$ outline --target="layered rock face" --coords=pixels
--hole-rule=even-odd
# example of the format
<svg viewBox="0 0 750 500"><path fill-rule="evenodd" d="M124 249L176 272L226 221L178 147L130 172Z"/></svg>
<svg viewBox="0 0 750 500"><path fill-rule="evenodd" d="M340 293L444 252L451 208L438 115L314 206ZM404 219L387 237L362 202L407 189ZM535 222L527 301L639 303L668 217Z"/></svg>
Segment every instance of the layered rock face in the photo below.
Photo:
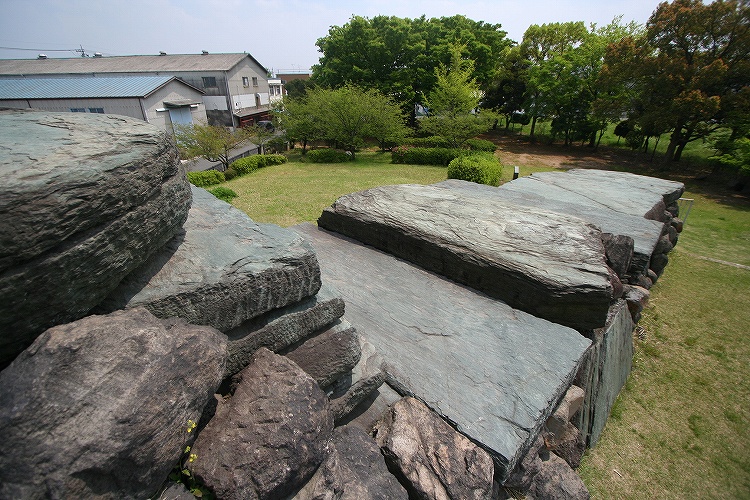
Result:
<svg viewBox="0 0 750 500"><path fill-rule="evenodd" d="M162 484L169 473L222 498L502 498L508 487L538 498L588 498L575 471L586 443L594 444L630 368L633 326L678 234L675 201L682 189L673 183L623 174L573 172L523 182L536 188L490 188L452 180L435 186L394 186L347 196L320 217L323 222L394 253L388 254L342 235L304 224L291 230L254 222L231 206L184 182L172 143L145 123L109 116L13 112L0 115L13 123L0 151L9 196L0 196L0 210L19 213L0 229L0 292L15 302L4 310L2 349L8 367L0 373L0 497L175 498L191 494L180 485Z"/></svg>
<svg viewBox="0 0 750 500"><path fill-rule="evenodd" d="M130 272L145 261L179 231L187 216L191 198L191 192L174 146L166 135L144 122L120 116L82 116L71 113L46 113L3 111L0 116L3 139L0 149L0 172L4 180L0 192L0 364L5 365L47 328L82 317L101 301Z"/></svg>

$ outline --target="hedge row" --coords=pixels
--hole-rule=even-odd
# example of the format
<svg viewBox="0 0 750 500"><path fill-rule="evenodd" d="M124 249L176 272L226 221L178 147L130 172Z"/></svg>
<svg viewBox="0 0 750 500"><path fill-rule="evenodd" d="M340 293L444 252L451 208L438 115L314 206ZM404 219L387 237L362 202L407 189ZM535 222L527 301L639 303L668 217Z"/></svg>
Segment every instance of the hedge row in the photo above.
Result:
<svg viewBox="0 0 750 500"><path fill-rule="evenodd" d="M213 185L219 184L226 181L224 173L214 170L205 170L207 171L188 172L187 177L189 182L198 187L204 188Z"/></svg>
<svg viewBox="0 0 750 500"><path fill-rule="evenodd" d="M410 145L416 147L439 148L450 148L451 146L448 140L442 137L438 136L431 136L429 137L418 137L410 138L405 141L405 145Z"/></svg>
<svg viewBox="0 0 750 500"><path fill-rule="evenodd" d="M498 161L493 155L485 153L480 153L459 157L451 161L448 167L447 175L449 179L457 179L494 186L498 186L500 182L502 171L502 167Z"/></svg>
<svg viewBox="0 0 750 500"><path fill-rule="evenodd" d="M392 149L392 163L397 164L441 165L447 165L454 159L469 154L468 150L452 148L434 148L418 147L400 146Z"/></svg>
<svg viewBox="0 0 750 500"><path fill-rule="evenodd" d="M341 163L353 160L352 159L352 155L345 151L328 148L322 148L308 151L305 157L310 161L316 163Z"/></svg>
<svg viewBox="0 0 750 500"><path fill-rule="evenodd" d="M287 158L283 155L279 154L267 154L263 155L253 155L241 158L231 163L225 174L226 179L230 180L236 177L246 175L260 168L273 165L278 165L286 162Z"/></svg>

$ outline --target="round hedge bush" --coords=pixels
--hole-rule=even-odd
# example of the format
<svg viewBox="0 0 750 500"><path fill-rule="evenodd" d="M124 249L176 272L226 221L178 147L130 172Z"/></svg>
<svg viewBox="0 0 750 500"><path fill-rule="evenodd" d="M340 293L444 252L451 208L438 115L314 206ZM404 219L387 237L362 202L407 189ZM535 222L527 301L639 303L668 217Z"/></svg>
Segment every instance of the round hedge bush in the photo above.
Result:
<svg viewBox="0 0 750 500"><path fill-rule="evenodd" d="M206 171L188 172L187 175L188 181L195 186L204 188L208 186L219 184L225 181L224 173L214 170L204 170Z"/></svg>
<svg viewBox="0 0 750 500"><path fill-rule="evenodd" d="M352 159L352 155L345 151L328 148L324 148L318 149L311 150L306 154L306 158L310 161L316 163L341 163L353 160Z"/></svg>
<svg viewBox="0 0 750 500"><path fill-rule="evenodd" d="M457 179L494 186L499 186L502 171L502 167L494 156L487 154L477 154L459 157L451 161L448 167L448 179Z"/></svg>

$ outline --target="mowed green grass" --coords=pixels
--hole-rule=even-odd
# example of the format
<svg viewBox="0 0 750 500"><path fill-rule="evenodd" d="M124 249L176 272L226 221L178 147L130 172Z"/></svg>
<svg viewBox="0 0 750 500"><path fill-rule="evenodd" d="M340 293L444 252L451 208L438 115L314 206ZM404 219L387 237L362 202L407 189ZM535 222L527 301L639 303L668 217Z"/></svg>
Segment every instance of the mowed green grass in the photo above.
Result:
<svg viewBox="0 0 750 500"><path fill-rule="evenodd" d="M750 209L728 205L707 197L688 192L696 200L677 246L670 255L670 265L651 291L651 300L639 325L643 328L640 337L636 335L634 367L625 389L621 393L597 446L586 454L579 472L594 498L640 499L645 498L750 498L750 336L750 270L702 259L706 257L747 262L749 248L746 237L737 237L750 228Z"/></svg>
<svg viewBox="0 0 750 500"><path fill-rule="evenodd" d="M712 190L700 184L691 185L684 196L695 200L685 227L664 274L651 290L651 301L640 324L640 336L636 336L634 370L595 449L588 450L579 472L593 497L598 499L687 498L750 498L750 269L706 260L715 259L750 266L750 205L745 199ZM289 226L304 221L316 222L321 211L341 195L375 186L402 183L433 183L446 179L446 167L391 165L389 154L361 153L355 163L327 165L295 162L266 168L224 184L240 194L232 203L257 221ZM551 168L542 164L521 165L521 175ZM512 176L512 167L505 167L503 177L507 182Z"/></svg>
<svg viewBox="0 0 750 500"><path fill-rule="evenodd" d="M390 164L390 153L360 152L356 161L336 164L320 164L295 161L280 165L263 168L250 174L222 184L238 193L232 204L249 215L255 222L270 222L286 227L303 222L315 222L325 208L329 206L340 196L377 186L395 184L429 184L446 180L446 167L403 165ZM293 155L292 159L299 159L299 155Z"/></svg>

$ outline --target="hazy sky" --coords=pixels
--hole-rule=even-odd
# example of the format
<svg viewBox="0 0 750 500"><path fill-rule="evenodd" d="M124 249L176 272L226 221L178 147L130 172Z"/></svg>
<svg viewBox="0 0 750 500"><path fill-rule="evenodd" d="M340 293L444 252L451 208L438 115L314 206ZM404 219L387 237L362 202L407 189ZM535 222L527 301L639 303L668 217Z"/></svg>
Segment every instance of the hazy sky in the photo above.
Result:
<svg viewBox="0 0 750 500"><path fill-rule="evenodd" d="M74 50L82 47L89 55L99 51L105 55L156 54L161 50L168 53L233 52L248 52L267 68L277 71L304 70L317 63L320 56L315 41L327 35L330 27L346 24L353 14L371 18L380 15L414 18L424 15L429 18L461 14L473 20L502 25L511 40L520 41L528 25L568 21L607 24L617 15L623 15L623 22L635 21L644 24L658 4L657 0L461 0L372 0L366 1L304 0L0 0L0 58L34 58L42 51L50 57L76 57Z"/></svg>

